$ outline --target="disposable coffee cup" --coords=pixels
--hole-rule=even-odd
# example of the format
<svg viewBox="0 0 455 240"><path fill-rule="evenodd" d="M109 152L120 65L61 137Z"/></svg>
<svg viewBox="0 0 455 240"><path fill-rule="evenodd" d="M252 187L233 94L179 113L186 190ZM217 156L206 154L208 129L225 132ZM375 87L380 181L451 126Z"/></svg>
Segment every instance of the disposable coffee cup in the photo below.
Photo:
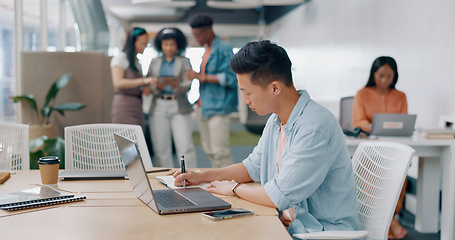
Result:
<svg viewBox="0 0 455 240"><path fill-rule="evenodd" d="M47 156L45 157L41 157L38 162L39 166L42 183L42 184L47 185L53 185L57 184L58 180L58 176L60 160L57 156Z"/></svg>

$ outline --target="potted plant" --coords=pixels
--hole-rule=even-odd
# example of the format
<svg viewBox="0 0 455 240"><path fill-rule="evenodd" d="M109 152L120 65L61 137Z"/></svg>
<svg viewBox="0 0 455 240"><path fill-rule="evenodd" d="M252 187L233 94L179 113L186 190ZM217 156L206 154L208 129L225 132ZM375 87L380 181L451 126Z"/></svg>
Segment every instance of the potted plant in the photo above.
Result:
<svg viewBox="0 0 455 240"><path fill-rule="evenodd" d="M59 137L54 138L50 138L45 135L38 137L31 140L29 145L30 153L30 169L39 169L38 165L38 161L40 157L47 156L58 156L61 161L59 168L64 170L65 166L65 142L63 138Z"/></svg>
<svg viewBox="0 0 455 240"><path fill-rule="evenodd" d="M40 136L45 135L51 138L55 138L55 129L54 125L50 123L50 118L51 114L55 111L59 113L64 117L64 111L74 111L79 110L85 107L85 105L77 102L67 103L59 105L55 105L55 99L59 91L68 84L71 74L69 73L64 74L52 84L49 90L46 95L44 103L38 111L38 106L33 94L10 97L14 102L22 102L27 104L34 113L35 117L37 121L30 124L30 140Z"/></svg>
<svg viewBox="0 0 455 240"><path fill-rule="evenodd" d="M37 163L38 157L54 155L60 158L62 162L59 168L64 168L64 140L60 137L55 137L55 127L50 121L51 114L55 111L64 116L64 111L74 111L79 110L85 107L84 104L76 102L55 105L55 100L59 91L68 84L71 74L69 73L64 74L52 84L46 95L44 103L38 111L38 105L33 95L31 94L11 97L9 98L15 102L22 102L27 104L34 113L36 122L30 123L29 138L31 139L30 146L30 168L34 169L38 168Z"/></svg>

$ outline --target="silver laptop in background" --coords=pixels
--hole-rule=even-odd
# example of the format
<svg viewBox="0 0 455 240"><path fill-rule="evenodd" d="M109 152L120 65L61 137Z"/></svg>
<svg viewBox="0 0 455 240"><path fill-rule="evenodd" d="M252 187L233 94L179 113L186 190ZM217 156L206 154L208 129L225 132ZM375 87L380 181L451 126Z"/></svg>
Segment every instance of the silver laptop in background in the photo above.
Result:
<svg viewBox="0 0 455 240"><path fill-rule="evenodd" d="M64 179L62 180L100 180L121 179L125 179L127 175L126 171L123 169L101 169L99 170L65 170L59 173L59 177Z"/></svg>
<svg viewBox="0 0 455 240"><path fill-rule="evenodd" d="M231 208L231 205L223 200L200 188L196 187L190 187L179 189L175 189L153 190L150 183L137 146L136 142L114 132L114 138L117 144L130 182L133 188L135 195L143 202L159 214L167 214L193 212L218 210Z"/></svg>
<svg viewBox="0 0 455 240"><path fill-rule="evenodd" d="M371 135L380 136L394 136L407 137L412 136L415 128L416 119L417 115L413 114L373 114L372 129Z"/></svg>

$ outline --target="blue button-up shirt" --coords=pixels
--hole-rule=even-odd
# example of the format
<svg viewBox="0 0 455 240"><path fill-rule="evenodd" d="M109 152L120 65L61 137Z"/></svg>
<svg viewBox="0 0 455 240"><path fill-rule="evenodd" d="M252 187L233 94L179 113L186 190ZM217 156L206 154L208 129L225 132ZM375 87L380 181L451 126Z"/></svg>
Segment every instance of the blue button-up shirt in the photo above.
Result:
<svg viewBox="0 0 455 240"><path fill-rule="evenodd" d="M261 182L270 198L278 208L280 213L294 205L296 218L290 225L288 229L290 234L329 230L360 230L360 224L358 217L355 185L351 161L340 125L335 118L329 111L312 100L306 91L299 91L300 97L291 114L286 124L284 131L286 135L286 144L282 154L281 170L278 174L277 165L278 143L281 122L277 115L273 114L268 120L258 144L250 155L243 162L248 171L251 178L256 182Z"/></svg>
<svg viewBox="0 0 455 240"><path fill-rule="evenodd" d="M238 111L238 97L237 80L235 75L230 68L229 63L233 55L232 47L227 43L223 41L218 37L215 38L212 44L212 48L206 66L206 74L217 76L219 84L215 84L206 82L200 85L200 91L202 119L206 119L214 115L226 115L232 112Z"/></svg>
<svg viewBox="0 0 455 240"><path fill-rule="evenodd" d="M168 62L165 57L163 57L162 64L160 68L160 76L171 76L171 78L174 74L175 56L174 57L171 61L172 62ZM168 84L161 92L161 93L166 94L174 94L173 90L171 85Z"/></svg>

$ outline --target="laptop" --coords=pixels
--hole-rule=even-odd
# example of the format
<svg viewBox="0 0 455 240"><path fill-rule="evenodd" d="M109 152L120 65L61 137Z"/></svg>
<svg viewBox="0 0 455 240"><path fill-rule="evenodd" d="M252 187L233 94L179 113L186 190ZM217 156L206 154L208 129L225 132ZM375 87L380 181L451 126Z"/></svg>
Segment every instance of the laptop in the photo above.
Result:
<svg viewBox="0 0 455 240"><path fill-rule="evenodd" d="M223 200L200 188L196 187L190 187L178 189L152 190L145 168L142 161L138 147L135 141L127 138L116 133L114 133L114 138L117 144L131 185L136 196L143 202L159 214L168 214L194 212L218 210L231 208L231 205Z"/></svg>
<svg viewBox="0 0 455 240"><path fill-rule="evenodd" d="M372 129L371 135L380 136L395 136L408 137L412 135L414 130L417 115L413 114L373 114Z"/></svg>
<svg viewBox="0 0 455 240"><path fill-rule="evenodd" d="M66 170L59 173L59 177L64 179L62 180L99 180L120 179L125 179L127 175L126 171L123 169L103 169L101 170Z"/></svg>

